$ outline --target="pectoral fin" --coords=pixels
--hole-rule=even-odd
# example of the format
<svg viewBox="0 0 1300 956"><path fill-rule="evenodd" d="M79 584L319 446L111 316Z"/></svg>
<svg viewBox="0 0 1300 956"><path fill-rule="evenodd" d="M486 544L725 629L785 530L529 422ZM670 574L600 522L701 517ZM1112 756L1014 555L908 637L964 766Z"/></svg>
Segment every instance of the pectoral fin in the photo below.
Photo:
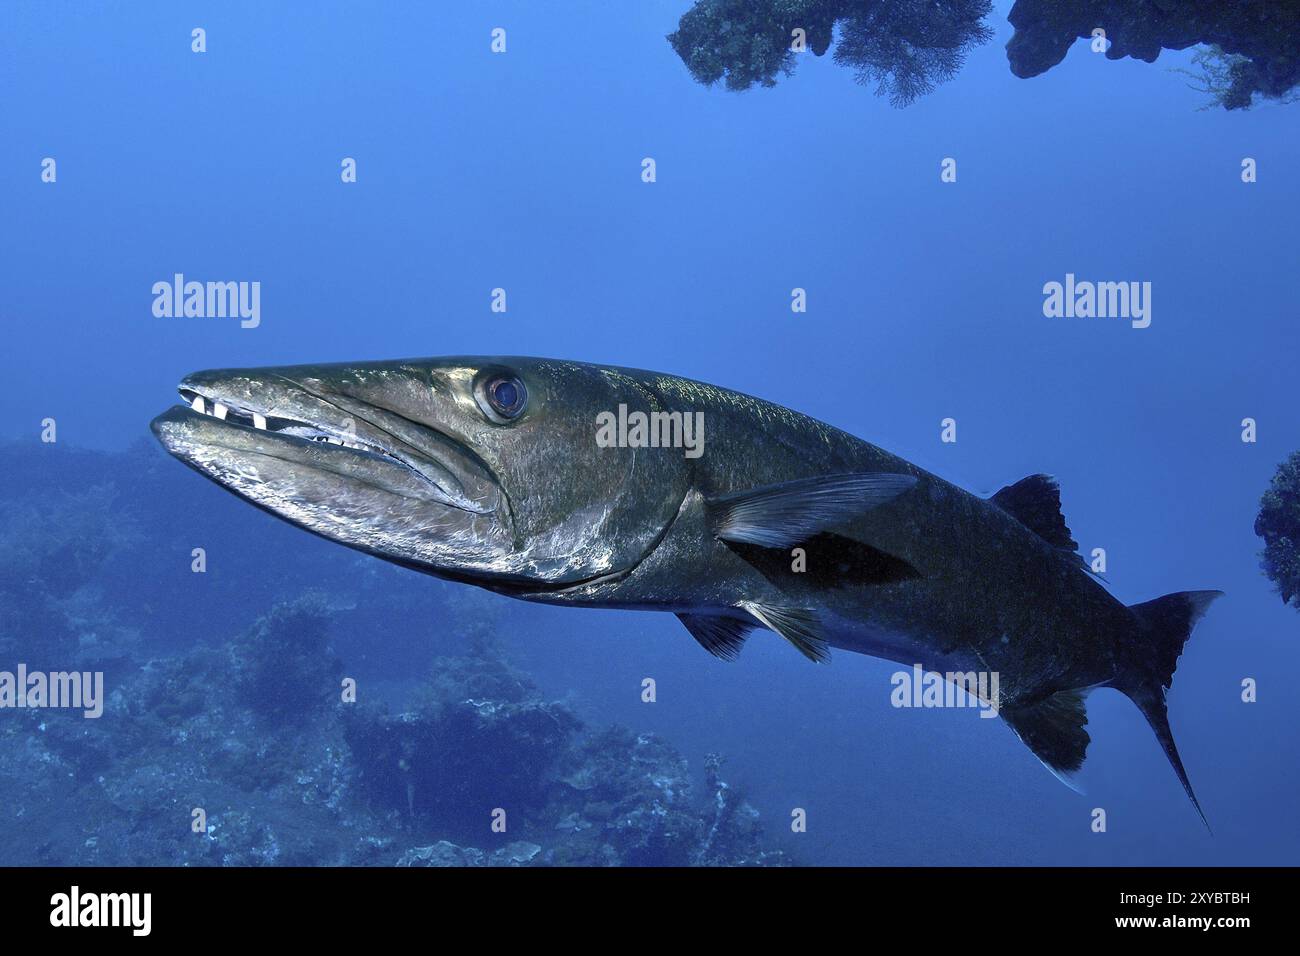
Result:
<svg viewBox="0 0 1300 956"><path fill-rule="evenodd" d="M886 473L851 473L801 479L720 496L706 503L717 537L727 541L748 543L775 548L786 548L851 521L865 512L888 502L916 484L917 479L910 475Z"/></svg>

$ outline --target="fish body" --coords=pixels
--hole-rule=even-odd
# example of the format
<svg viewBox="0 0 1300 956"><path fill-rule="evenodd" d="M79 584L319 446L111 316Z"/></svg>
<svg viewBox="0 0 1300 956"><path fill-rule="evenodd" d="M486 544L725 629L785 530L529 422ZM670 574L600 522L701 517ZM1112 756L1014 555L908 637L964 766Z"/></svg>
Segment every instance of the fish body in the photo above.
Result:
<svg viewBox="0 0 1300 956"><path fill-rule="evenodd" d="M154 419L153 430L169 452L227 489L305 529L398 564L532 602L673 612L705 650L731 660L756 630L773 630L809 659L826 660L832 647L949 675L996 674L996 710L1047 767L1068 783L1087 753L1085 694L1102 685L1125 692L1145 714L1199 813L1169 729L1164 700L1183 643L1217 591L1182 592L1127 608L1085 569L1062 516L1057 485L1048 476L1033 475L988 498L977 496L866 441L779 405L714 386L653 372L546 359L495 356L212 371L191 375L179 385L186 403Z"/></svg>

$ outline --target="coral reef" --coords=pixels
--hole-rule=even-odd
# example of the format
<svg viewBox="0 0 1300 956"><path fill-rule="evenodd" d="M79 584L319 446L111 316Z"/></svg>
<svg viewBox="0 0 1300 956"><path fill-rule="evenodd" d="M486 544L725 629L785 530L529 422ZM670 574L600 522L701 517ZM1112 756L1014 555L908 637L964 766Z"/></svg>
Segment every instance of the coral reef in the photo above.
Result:
<svg viewBox="0 0 1300 956"><path fill-rule="evenodd" d="M47 491L17 486L6 498L0 514L0 656L11 658L21 649L25 662L34 667L109 659L129 653L138 640L138 632L120 623L105 607L102 585L94 579L104 564L140 541L139 531L128 518L117 522L113 515L117 493L110 482L75 491Z"/></svg>
<svg viewBox="0 0 1300 956"><path fill-rule="evenodd" d="M1109 45L1105 55L1112 60L1129 57L1153 63L1163 49L1181 50L1201 43L1213 47L1209 57L1201 56L1202 88L1228 109L1249 107L1257 95L1276 99L1284 97L1300 82L1300 6L1268 0L1243 0L1231 3L1216 0L1017 0L1007 17L1016 30L1006 49L1012 72L1019 77L1035 77L1061 62L1077 38L1091 38L1093 29L1104 29Z"/></svg>
<svg viewBox="0 0 1300 956"><path fill-rule="evenodd" d="M56 669L105 669L107 700L98 720L69 709L5 709L0 728L0 862L11 865L364 865L453 866L785 864L788 858L766 844L754 811L719 778L712 758L699 788L680 754L656 735L588 726L567 703L546 700L533 682L509 663L493 642L494 597L426 582L417 589L393 587L393 578L336 549L313 550L291 535L292 562L273 536L258 564L309 569L322 587L259 591L257 567L225 563L229 540L264 536L273 523L238 505L167 526L168 502L185 498L136 451L126 455L59 452L87 485L81 493L43 478L45 449L10 448L16 478L1 492L0 669L22 662ZM191 574L188 550L200 540L214 559L207 574ZM344 698L343 680L360 674L358 704ZM186 494L198 487L176 468ZM243 614L244 625L220 634ZM399 703L392 714L378 698Z"/></svg>
<svg viewBox="0 0 1300 956"><path fill-rule="evenodd" d="M581 723L566 706L541 700L531 682L482 647L475 657L440 658L433 663L433 679L420 691L424 700L416 709L393 716L368 708L352 708L345 713L345 738L360 768L362 788L375 807L397 811L415 832L430 832L429 821L436 821L436 829L464 840L485 831L492 808L508 808L510 833L522 826L533 827L549 813L550 781Z"/></svg>
<svg viewBox="0 0 1300 956"><path fill-rule="evenodd" d="M1255 533L1264 540L1265 547L1261 555L1261 569L1277 588L1283 601L1300 609L1300 452L1295 452L1279 465L1268 490L1264 493L1254 527Z"/></svg>
<svg viewBox="0 0 1300 956"><path fill-rule="evenodd" d="M954 76L973 47L988 41L993 31L982 22L992 9L990 0L888 0L697 0L667 39L696 81L708 86L720 81L730 90L741 91L756 85L774 87L778 76L793 73L797 55L792 49L793 30L804 30L808 51L819 57L830 49L837 26L841 34L833 57L836 63L853 69L857 82L875 87L877 95L887 96L893 106L906 106Z"/></svg>
<svg viewBox="0 0 1300 956"><path fill-rule="evenodd" d="M667 39L694 79L705 86L720 82L732 91L774 86L779 77L792 75L799 56L791 49L795 30L803 29L808 51L820 57L834 45L834 61L853 70L858 83L871 86L895 106L906 106L956 75L971 50L994 36L986 22L993 5L983 0L696 0ZM1195 87L1211 96L1211 104L1229 109L1248 108L1259 97L1290 102L1300 81L1300 5L1272 0L1017 0L1007 18L1016 31L1006 47L1011 73L1022 78L1038 76L1061 62L1077 39L1092 39L1094 29L1105 30L1108 58L1155 61L1162 49L1181 50L1198 44L1206 47L1193 58Z"/></svg>

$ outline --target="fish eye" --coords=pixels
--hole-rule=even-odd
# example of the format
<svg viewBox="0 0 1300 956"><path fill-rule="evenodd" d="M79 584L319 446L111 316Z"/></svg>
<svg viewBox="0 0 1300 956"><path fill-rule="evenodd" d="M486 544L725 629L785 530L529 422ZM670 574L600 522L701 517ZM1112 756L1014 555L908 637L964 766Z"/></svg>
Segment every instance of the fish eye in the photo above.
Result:
<svg viewBox="0 0 1300 956"><path fill-rule="evenodd" d="M507 421L514 420L522 414L527 403L527 391L523 382L516 376L508 373L496 372L484 378L481 388L482 403L487 406L485 411L490 411L491 416Z"/></svg>

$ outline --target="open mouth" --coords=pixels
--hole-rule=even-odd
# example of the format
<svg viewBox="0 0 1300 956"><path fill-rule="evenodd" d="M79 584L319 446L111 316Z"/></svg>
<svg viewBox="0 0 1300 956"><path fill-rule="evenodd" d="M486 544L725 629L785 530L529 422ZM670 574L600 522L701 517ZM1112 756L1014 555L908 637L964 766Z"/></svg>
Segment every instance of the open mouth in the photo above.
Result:
<svg viewBox="0 0 1300 956"><path fill-rule="evenodd" d="M201 393L188 382L177 388L188 410L175 407L174 416L197 415L219 424L215 433L209 431L205 443L212 447L229 447L232 452L282 459L310 469L345 473L350 480L363 480L363 475L396 493L427 499L474 515L493 512L496 502L471 499L443 454L436 456L403 445L409 444L388 434L387 429L376 427L368 415L355 415L322 401L321 413L337 411L337 422L286 416L284 408L294 409L300 403L278 401L275 415L251 406L247 398L233 398L207 387ZM387 467L380 469L360 468L366 461ZM442 444L456 444L443 436ZM305 404L320 399L312 395ZM357 427L364 428L364 435L357 434ZM270 441L257 441L263 435ZM392 445L383 440L392 437Z"/></svg>
<svg viewBox="0 0 1300 956"><path fill-rule="evenodd" d="M207 398L192 390L181 388L179 392L190 408L197 412L217 419L229 425L264 431L305 441L336 445L388 459L420 474L409 462L379 445L358 439L352 432L303 421L265 414Z"/></svg>

